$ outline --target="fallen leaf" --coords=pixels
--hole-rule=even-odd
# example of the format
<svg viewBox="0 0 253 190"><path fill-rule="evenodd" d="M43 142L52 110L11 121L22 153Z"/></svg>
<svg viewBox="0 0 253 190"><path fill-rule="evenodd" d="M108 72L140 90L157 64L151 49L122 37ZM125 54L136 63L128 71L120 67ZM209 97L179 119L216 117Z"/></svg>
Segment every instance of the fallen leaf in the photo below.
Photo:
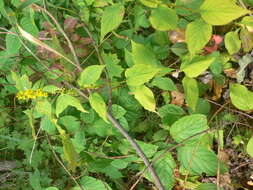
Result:
<svg viewBox="0 0 253 190"><path fill-rule="evenodd" d="M185 31L183 30L172 30L168 32L168 34L169 38L172 43L183 42L185 42Z"/></svg>
<svg viewBox="0 0 253 190"><path fill-rule="evenodd" d="M228 77L232 78L236 78L236 70L234 68L231 68L224 70L225 75Z"/></svg>
<svg viewBox="0 0 253 190"><path fill-rule="evenodd" d="M221 97L222 91L223 86L219 85L214 81L213 82L213 89L214 95L211 99L215 101L219 99Z"/></svg>
<svg viewBox="0 0 253 190"><path fill-rule="evenodd" d="M180 106L184 104L184 94L178 91L172 91L171 94L172 99L171 104L179 105Z"/></svg>

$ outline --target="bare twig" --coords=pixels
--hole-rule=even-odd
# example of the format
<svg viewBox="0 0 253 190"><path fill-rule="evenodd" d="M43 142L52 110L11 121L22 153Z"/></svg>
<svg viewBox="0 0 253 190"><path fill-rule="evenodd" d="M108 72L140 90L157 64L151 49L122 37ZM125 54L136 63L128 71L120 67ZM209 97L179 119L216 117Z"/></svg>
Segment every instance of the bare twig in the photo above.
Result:
<svg viewBox="0 0 253 190"><path fill-rule="evenodd" d="M240 111L232 109L225 107L223 108L226 109L235 113L237 113L246 117L250 119L253 119L253 116L250 115ZM206 98L207 101L220 107L222 107L222 105L214 101L207 99Z"/></svg>

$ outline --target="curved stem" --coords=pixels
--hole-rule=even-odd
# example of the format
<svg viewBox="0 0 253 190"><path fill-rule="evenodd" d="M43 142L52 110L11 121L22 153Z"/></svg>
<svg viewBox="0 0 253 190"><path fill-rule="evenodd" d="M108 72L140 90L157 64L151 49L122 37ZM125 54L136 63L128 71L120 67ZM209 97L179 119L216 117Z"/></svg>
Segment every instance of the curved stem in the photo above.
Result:
<svg viewBox="0 0 253 190"><path fill-rule="evenodd" d="M148 169L148 170L153 178L156 185L159 190L165 190L158 176L152 166L148 159L137 143L131 138L127 132L113 116L109 113L107 113L107 117L112 123L120 132L130 143L135 150L136 152L139 156L144 162L144 163Z"/></svg>

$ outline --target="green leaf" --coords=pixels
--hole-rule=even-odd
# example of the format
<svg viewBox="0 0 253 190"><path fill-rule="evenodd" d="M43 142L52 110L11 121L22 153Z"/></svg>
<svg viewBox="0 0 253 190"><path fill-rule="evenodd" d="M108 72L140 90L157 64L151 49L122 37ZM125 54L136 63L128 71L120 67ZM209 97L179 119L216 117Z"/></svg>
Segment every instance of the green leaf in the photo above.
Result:
<svg viewBox="0 0 253 190"><path fill-rule="evenodd" d="M133 92L134 94L134 96L145 109L150 111L155 112L156 106L154 95L152 91L147 87L144 85L140 86L139 86L135 88Z"/></svg>
<svg viewBox="0 0 253 190"><path fill-rule="evenodd" d="M184 169L189 171L191 175L200 175L204 173L208 176L214 176L217 174L218 166L218 161L217 157L214 152L199 145L185 145L187 146L180 147L178 150L178 156L177 154L178 160L179 160L181 165ZM226 165L225 167L224 163L220 162L220 170L221 174L225 173L227 170Z"/></svg>
<svg viewBox="0 0 253 190"><path fill-rule="evenodd" d="M48 85L44 87L43 87L42 91L48 92L53 94L62 89L58 87L53 85Z"/></svg>
<svg viewBox="0 0 253 190"><path fill-rule="evenodd" d="M174 175L174 170L176 166L176 164L171 154L167 153L166 153L156 162L155 163L153 167L154 167L154 169L157 173L159 178L164 186L166 190L169 190L173 188L175 182ZM150 181L153 182L153 179L148 171L147 170L144 174L145 178L146 178ZM158 152L157 152L153 160L154 160L159 157L162 153L165 153L162 151Z"/></svg>
<svg viewBox="0 0 253 190"><path fill-rule="evenodd" d="M35 37L38 37L39 32L37 27L33 19L32 18L34 17L25 16L27 17L23 17L20 22L21 25L23 29L27 32L31 34Z"/></svg>
<svg viewBox="0 0 253 190"><path fill-rule="evenodd" d="M253 156L253 137L251 137L247 145L247 149L246 147L247 150L247 152L252 158Z"/></svg>
<svg viewBox="0 0 253 190"><path fill-rule="evenodd" d="M132 57L134 64L138 64L153 65L157 65L157 60L153 51L149 48L141 44L137 43L133 41L132 42Z"/></svg>
<svg viewBox="0 0 253 190"><path fill-rule="evenodd" d="M89 101L91 106L98 114L101 118L103 118L104 121L108 122L106 114L107 114L107 110L106 105L102 97L97 93L92 93L89 97Z"/></svg>
<svg viewBox="0 0 253 190"><path fill-rule="evenodd" d="M233 31L226 33L224 41L225 42L225 46L229 53L231 55L238 52L240 50L241 46L241 40L239 38L238 32L236 31Z"/></svg>
<svg viewBox="0 0 253 190"><path fill-rule="evenodd" d="M127 112L123 107L116 104L113 104L111 108L112 112L112 114L115 118L116 119L122 118L126 113Z"/></svg>
<svg viewBox="0 0 253 190"><path fill-rule="evenodd" d="M65 126L68 131L73 133L78 131L80 127L80 123L77 119L76 117L70 115L66 115L66 116L61 117L59 120L62 125Z"/></svg>
<svg viewBox="0 0 253 190"><path fill-rule="evenodd" d="M235 2L231 2L231 0L205 0L205 1L200 8L200 12L203 19L208 23L212 25L223 25L227 24L232 21L246 14L248 14L251 12L247 10L240 7L235 4Z"/></svg>
<svg viewBox="0 0 253 190"><path fill-rule="evenodd" d="M206 130L208 127L206 116L201 114L193 114L191 115L182 117L173 124L170 129L170 133L173 139L178 143L179 143L183 140L191 136ZM198 141L201 137L203 135L199 135L197 136L192 138L188 141L186 142L194 142Z"/></svg>
<svg viewBox="0 0 253 190"><path fill-rule="evenodd" d="M148 158L152 157L157 152L158 146L157 146L153 144L140 141L136 140L136 142L140 147L145 154Z"/></svg>
<svg viewBox="0 0 253 190"><path fill-rule="evenodd" d="M208 68L216 58L215 57L211 57L197 56L192 59L192 60L184 62L182 66L181 64L181 69L188 77L193 78L198 76L208 69Z"/></svg>
<svg viewBox="0 0 253 190"><path fill-rule="evenodd" d="M58 117L60 113L64 111L68 106L72 106L76 108L78 110L82 112L86 112L82 106L79 100L76 98L70 95L66 94L61 94L57 99L56 105L56 109L55 113L57 116Z"/></svg>
<svg viewBox="0 0 253 190"><path fill-rule="evenodd" d="M122 159L116 159L112 161L111 164L113 166L119 169L123 169L127 167L128 164L129 163Z"/></svg>
<svg viewBox="0 0 253 190"><path fill-rule="evenodd" d="M82 178L80 184L81 182L82 187L86 190L112 190L108 184L107 183L97 179L89 176L86 176ZM81 190L79 189L81 188L77 187L72 190Z"/></svg>
<svg viewBox="0 0 253 190"><path fill-rule="evenodd" d="M180 107L176 105L172 104L167 104L163 106L158 110L160 117L161 115L162 121L162 123L166 125L171 125L185 114L185 111Z"/></svg>
<svg viewBox="0 0 253 190"><path fill-rule="evenodd" d="M245 86L238 84L230 84L230 96L232 103L235 107L244 111L248 111L253 109L253 92L249 91Z"/></svg>
<svg viewBox="0 0 253 190"><path fill-rule="evenodd" d="M247 16L243 17L243 18L240 23L241 24L243 24L249 27L253 28L253 20L252 16Z"/></svg>
<svg viewBox="0 0 253 190"><path fill-rule="evenodd" d="M46 116L47 117L43 117L40 124L41 128L47 132L47 133L51 134L55 134L56 127L54 123L52 123L50 119Z"/></svg>
<svg viewBox="0 0 253 190"><path fill-rule="evenodd" d="M119 3L118 3L106 8L102 16L101 25L101 35L100 40L102 41L106 34L107 34L118 27L122 21L124 16L125 10L123 5Z"/></svg>
<svg viewBox="0 0 253 190"><path fill-rule="evenodd" d="M190 108L194 111L196 110L197 103L199 98L199 93L198 84L196 80L192 78L187 77L183 77L185 78L182 81L186 102Z"/></svg>
<svg viewBox="0 0 253 190"><path fill-rule="evenodd" d="M176 85L174 83L170 78L157 77L153 79L151 83L152 85L156 86L161 89L164 90L172 91L176 91L177 89Z"/></svg>
<svg viewBox="0 0 253 190"><path fill-rule="evenodd" d="M5 40L6 42L6 51L8 54L9 55L14 55L18 53L20 48L21 48L22 45L18 37L14 34L10 33L9 32L6 36ZM13 28L12 27L11 32L14 32L15 33L15 28Z"/></svg>
<svg viewBox="0 0 253 190"><path fill-rule="evenodd" d="M186 40L188 48L191 54L193 55L200 51L208 42L211 38L212 34L212 26L201 19L197 19L199 20L196 20L187 25L186 34Z"/></svg>
<svg viewBox="0 0 253 190"><path fill-rule="evenodd" d="M155 8L161 3L161 0L140 0L141 3L148 7Z"/></svg>
<svg viewBox="0 0 253 190"><path fill-rule="evenodd" d="M33 173L30 173L29 176L29 180L31 187L35 190L42 190L41 184L40 183L41 179L40 172L36 169L37 170Z"/></svg>
<svg viewBox="0 0 253 190"><path fill-rule="evenodd" d="M174 29L177 27L178 19L178 17L175 11L175 10L172 9L167 7L168 6L158 6L157 8L153 9L149 18L151 24L154 29L161 31L166 31Z"/></svg>
<svg viewBox="0 0 253 190"><path fill-rule="evenodd" d="M114 77L121 77L121 73L125 70L119 65L120 61L119 59L118 59L116 54L107 54L103 53L102 55L107 69L108 70L108 74L111 79Z"/></svg>
<svg viewBox="0 0 253 190"><path fill-rule="evenodd" d="M36 108L39 113L47 116L50 118L51 116L51 106L50 102L46 99L42 99L44 100L38 100L36 103Z"/></svg>
<svg viewBox="0 0 253 190"><path fill-rule="evenodd" d="M139 86L147 82L155 76L160 70L160 69L155 66L142 64L137 64L133 66L132 67L127 69L125 73L125 75L127 79L127 84L130 86Z"/></svg>
<svg viewBox="0 0 253 190"><path fill-rule="evenodd" d="M78 84L83 87L92 87L100 77L105 66L103 65L91 65L93 66L89 66L82 71L81 75L78 81Z"/></svg>
<svg viewBox="0 0 253 190"><path fill-rule="evenodd" d="M194 190L217 190L217 185L213 183L204 183L200 185Z"/></svg>

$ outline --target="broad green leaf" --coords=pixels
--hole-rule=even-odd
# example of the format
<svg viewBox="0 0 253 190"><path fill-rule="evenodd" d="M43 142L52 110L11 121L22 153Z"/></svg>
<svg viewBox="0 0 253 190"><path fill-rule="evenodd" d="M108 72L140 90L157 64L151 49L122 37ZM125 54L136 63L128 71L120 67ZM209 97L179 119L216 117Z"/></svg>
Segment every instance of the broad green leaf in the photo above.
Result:
<svg viewBox="0 0 253 190"><path fill-rule="evenodd" d="M208 42L211 38L212 34L212 26L201 19L197 19L199 20L196 20L187 25L186 34L186 40L189 51L192 55L193 55L201 50Z"/></svg>
<svg viewBox="0 0 253 190"><path fill-rule="evenodd" d="M16 35L12 33L8 33L6 36L5 40L6 42L6 51L8 54L9 55L14 55L18 53L20 48L21 48L22 45L19 39ZM12 27L11 32L14 32L15 34L15 29L13 28Z"/></svg>
<svg viewBox="0 0 253 190"><path fill-rule="evenodd" d="M34 17L25 16L27 17L23 17L20 22L21 27L26 31L35 37L38 37L39 32L37 26L35 24L34 20L32 18Z"/></svg>
<svg viewBox="0 0 253 190"><path fill-rule="evenodd" d="M114 77L121 77L121 73L125 70L119 65L120 61L119 59L118 59L116 54L107 54L103 53L102 55L108 72L109 77L112 79Z"/></svg>
<svg viewBox="0 0 253 190"><path fill-rule="evenodd" d="M196 12L191 11L194 10L198 10L203 2L205 1L203 0L176 0L175 3L175 9L177 13L177 14L181 15L185 17L186 16L195 14L197 18L198 17L199 17ZM190 18L192 18L191 16ZM193 18L195 18L194 16Z"/></svg>
<svg viewBox="0 0 253 190"><path fill-rule="evenodd" d="M122 118L126 113L127 112L123 107L116 104L113 104L111 108L112 114L115 118L116 119Z"/></svg>
<svg viewBox="0 0 253 190"><path fill-rule="evenodd" d="M246 147L247 150L247 152L252 158L253 156L253 137L251 137L247 145L247 149Z"/></svg>
<svg viewBox="0 0 253 190"><path fill-rule="evenodd" d="M238 32L236 31L233 31L226 33L224 41L225 42L225 46L229 53L231 55L238 52L240 50L241 46L241 40L239 38Z"/></svg>
<svg viewBox="0 0 253 190"><path fill-rule="evenodd" d="M58 188L54 187L49 187L44 190L60 190Z"/></svg>
<svg viewBox="0 0 253 190"><path fill-rule="evenodd" d="M150 111L155 112L156 106L154 95L152 91L147 87L144 85L140 86L139 86L135 88L133 94L134 92L134 96L145 109Z"/></svg>
<svg viewBox="0 0 253 190"><path fill-rule="evenodd" d="M218 166L218 161L217 157L213 151L203 147L197 144L198 145L187 145L179 148L177 156L179 161L180 161L181 167L185 168L184 169L189 171L191 175L200 175L204 173L208 176L214 176L217 174ZM225 173L227 170L226 166L220 160L220 170L221 174Z"/></svg>
<svg viewBox="0 0 253 190"><path fill-rule="evenodd" d="M207 129L208 129L207 119L205 115L199 114L193 114L191 115L182 117L173 124L170 129L170 133L173 139L178 143L179 143L183 140L191 136L206 130ZM198 136L192 138L188 141L186 142L194 142L200 139L202 135L198 135Z"/></svg>
<svg viewBox="0 0 253 190"><path fill-rule="evenodd" d="M42 190L41 184L40 183L41 179L40 172L36 169L34 173L29 173L29 182L31 186L34 190Z"/></svg>
<svg viewBox="0 0 253 190"><path fill-rule="evenodd" d="M36 110L41 114L45 115L49 117L51 117L51 103L46 99L42 99L44 100L40 100L36 101Z"/></svg>
<svg viewBox="0 0 253 190"><path fill-rule="evenodd" d="M148 7L155 8L160 4L162 0L140 0L141 3Z"/></svg>
<svg viewBox="0 0 253 190"><path fill-rule="evenodd" d="M43 117L40 124L41 128L46 131L46 132L50 134L54 134L56 129L56 127L54 123L52 123L50 119L46 116L47 117Z"/></svg>
<svg viewBox="0 0 253 190"><path fill-rule="evenodd" d="M90 87L96 83L96 82L100 77L105 66L101 65L91 65L93 66L89 66L82 71L84 72L82 72L80 77L78 81L78 84L83 87Z"/></svg>
<svg viewBox="0 0 253 190"><path fill-rule="evenodd" d="M181 67L181 69L188 77L193 78L198 76L208 69L208 68L211 64L216 58L214 57L208 57L199 56L195 57L191 60L190 61L186 61Z"/></svg>
<svg viewBox="0 0 253 190"><path fill-rule="evenodd" d="M230 0L205 0L205 1L200 8L200 12L203 19L208 23L212 25L223 25L227 24L232 21L246 14L248 14L251 12L247 10L240 7Z"/></svg>
<svg viewBox="0 0 253 190"><path fill-rule="evenodd" d="M194 190L217 190L217 185L213 183L204 183L200 185Z"/></svg>
<svg viewBox="0 0 253 190"><path fill-rule="evenodd" d="M147 28L151 25L150 24L147 18L146 11L144 7L138 4L137 3L134 7L134 19L135 29L138 30L139 28L140 27Z"/></svg>
<svg viewBox="0 0 253 190"><path fill-rule="evenodd" d="M153 79L151 83L152 85L156 86L161 89L163 90L176 91L177 89L176 85L174 83L170 78L157 77Z"/></svg>
<svg viewBox="0 0 253 190"><path fill-rule="evenodd" d="M112 161L111 164L113 166L119 169L123 169L127 167L128 164L129 163L122 159L116 159Z"/></svg>
<svg viewBox="0 0 253 190"><path fill-rule="evenodd" d="M125 11L123 5L119 3L118 3L106 8L105 8L104 12L102 16L101 25L101 35L100 40L102 41L106 34L107 34L115 29L119 26L123 19Z"/></svg>
<svg viewBox="0 0 253 190"><path fill-rule="evenodd" d="M136 142L140 147L147 157L149 158L155 155L158 149L158 146L157 146L153 144L140 141L136 140Z"/></svg>
<svg viewBox="0 0 253 190"><path fill-rule="evenodd" d="M187 77L183 77L185 78L182 81L186 102L190 108L194 111L196 110L197 103L199 98L199 93L198 84L196 80L192 78Z"/></svg>
<svg viewBox="0 0 253 190"><path fill-rule="evenodd" d="M81 179L80 183L85 190L112 190L109 185L105 182L95 178L88 176L86 176ZM75 189L71 189L74 190L80 190L80 188L78 187L73 188Z"/></svg>
<svg viewBox="0 0 253 190"><path fill-rule="evenodd" d="M166 125L171 125L185 114L185 111L180 107L176 105L172 104L167 104L163 106L158 110L160 117L161 115L162 121L162 123Z"/></svg>
<svg viewBox="0 0 253 190"><path fill-rule="evenodd" d="M56 108L55 113L57 117L58 117L60 113L64 111L68 106L72 106L76 108L78 110L82 112L86 112L82 106L79 100L76 98L70 95L66 94L61 94L57 99L56 104Z"/></svg>
<svg viewBox="0 0 253 190"><path fill-rule="evenodd" d="M157 60L154 53L151 49L147 47L142 44L137 43L133 41L132 42L132 57L134 64L138 64L153 65L157 65Z"/></svg>
<svg viewBox="0 0 253 190"><path fill-rule="evenodd" d="M167 7L168 6L158 6L157 8L153 9L149 18L151 24L154 29L161 31L166 31L174 29L177 27L178 19L178 17L175 11L175 10L172 9Z"/></svg>
<svg viewBox="0 0 253 190"><path fill-rule="evenodd" d="M155 171L157 172L158 176L160 179L166 190L169 190L173 188L175 182L174 175L174 170L176 166L176 164L173 158L170 153L166 153L166 154L162 156L163 157L156 162L155 161L154 167L153 165ZM146 178L150 181L153 182L153 179L148 171L147 170L144 174L145 178ZM155 154L153 161L154 160L160 156L163 152L164 151L161 151Z"/></svg>
<svg viewBox="0 0 253 190"><path fill-rule="evenodd" d="M69 132L74 133L78 131L80 127L80 123L76 117L70 115L66 115L66 116L61 117L59 120L62 125L66 127L66 128Z"/></svg>
<svg viewBox="0 0 253 190"><path fill-rule="evenodd" d="M107 114L107 110L106 105L102 97L97 93L92 93L89 97L89 101L91 106L98 114L101 118L103 118L104 121L108 122L106 114Z"/></svg>
<svg viewBox="0 0 253 190"><path fill-rule="evenodd" d="M4 8L5 4L4 5L4 0L1 0L0 3L0 13L3 14L4 14L5 10Z"/></svg>
<svg viewBox="0 0 253 190"><path fill-rule="evenodd" d="M253 17L251 16L247 16L243 17L243 18L240 23L241 24L243 24L249 27L253 28Z"/></svg>
<svg viewBox="0 0 253 190"><path fill-rule="evenodd" d="M160 70L160 69L155 66L143 64L137 64L133 66L132 67L127 69L125 73L126 78L127 80L127 84L130 86L139 86L147 82L155 76Z"/></svg>
<svg viewBox="0 0 253 190"><path fill-rule="evenodd" d="M25 74L20 77L17 73L13 72L12 73L12 78L16 84L15 85L15 86L19 91L31 89L32 85L32 84L29 79L29 77Z"/></svg>
<svg viewBox="0 0 253 190"><path fill-rule="evenodd" d="M249 91L245 86L238 84L230 84L230 96L232 103L235 107L244 111L248 111L253 109L253 92Z"/></svg>

